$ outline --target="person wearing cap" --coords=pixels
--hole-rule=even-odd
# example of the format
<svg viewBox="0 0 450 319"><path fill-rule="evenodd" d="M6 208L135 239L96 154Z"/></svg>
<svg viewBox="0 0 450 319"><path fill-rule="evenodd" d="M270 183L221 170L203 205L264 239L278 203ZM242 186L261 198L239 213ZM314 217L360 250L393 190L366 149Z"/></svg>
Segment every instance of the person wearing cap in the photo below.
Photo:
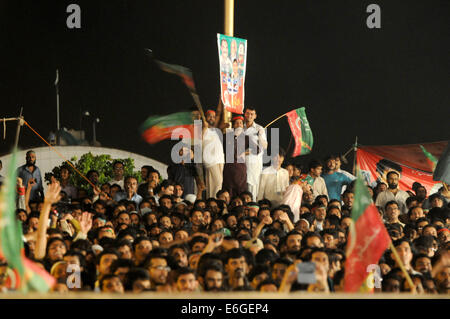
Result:
<svg viewBox="0 0 450 319"><path fill-rule="evenodd" d="M231 198L247 190L247 168L245 162L245 154L248 150L249 146L249 138L245 135L243 125L245 119L241 116L237 115L232 118L233 129L227 130L224 137L224 143L226 155L226 160L223 172L223 182L222 189L227 191L230 195Z"/></svg>
<svg viewBox="0 0 450 319"><path fill-rule="evenodd" d="M269 167L264 169L261 175L258 193L257 200L267 199L271 201L273 207L279 206L282 203L285 190L289 185L289 174L287 170L281 167L284 160L285 155L285 151L280 147L279 153L274 155L272 161L272 165Z"/></svg>
<svg viewBox="0 0 450 319"><path fill-rule="evenodd" d="M244 127L245 131L245 135L249 137L250 148L256 151L247 155L246 154L247 177L248 190L253 194L253 200L255 200L258 195L259 189L260 176L263 168L263 154L268 145L265 129L260 125L254 122L257 117L256 109L248 106L244 114L245 119L245 123Z"/></svg>

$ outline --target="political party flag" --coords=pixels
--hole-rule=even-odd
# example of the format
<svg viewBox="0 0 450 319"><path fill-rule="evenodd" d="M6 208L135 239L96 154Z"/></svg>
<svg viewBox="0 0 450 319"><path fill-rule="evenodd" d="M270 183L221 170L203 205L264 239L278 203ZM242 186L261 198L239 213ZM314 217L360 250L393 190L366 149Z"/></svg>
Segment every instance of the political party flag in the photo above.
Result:
<svg viewBox="0 0 450 319"><path fill-rule="evenodd" d="M16 207L15 203L16 199L16 193L15 189L16 183L16 172L15 168L16 158L16 150L14 150L11 161L9 165L8 175L3 186L0 195L0 259L6 259L8 265L15 277L10 281L15 284L10 288L14 290L47 292L55 282L55 279L43 269L38 267L34 262L25 257L23 241L22 236L23 236L21 223L16 217L15 213Z"/></svg>
<svg viewBox="0 0 450 319"><path fill-rule="evenodd" d="M145 49L146 52L149 57L158 65L160 69L168 73L171 73L176 75L180 77L185 85L187 86L190 91L195 93L196 91L195 84L193 79L193 75L191 70L183 66L173 64L169 64L161 61L154 58L153 53L153 51L149 49Z"/></svg>
<svg viewBox="0 0 450 319"><path fill-rule="evenodd" d="M429 152L426 149L423 145L419 145L427 159L431 168L431 171L434 171L435 168L437 163L437 159Z"/></svg>
<svg viewBox="0 0 450 319"><path fill-rule="evenodd" d="M228 36L220 34L217 34L218 52L219 56L220 76L221 98L225 109L233 113L239 114L243 114L245 93L244 88L246 68L247 46L247 40Z"/></svg>
<svg viewBox="0 0 450 319"><path fill-rule="evenodd" d="M344 287L345 292L358 292L363 285L369 274L367 270L369 265L377 264L382 255L389 246L391 240L387 231L382 221L377 209L372 200L365 184L359 171L355 185L355 196L351 216L353 221L350 228L347 247L345 268Z"/></svg>
<svg viewBox="0 0 450 319"><path fill-rule="evenodd" d="M312 151L313 143L313 137L312 132L307 119L304 107L285 113L288 119L289 125L295 140L295 147L292 156L293 157L310 153Z"/></svg>
<svg viewBox="0 0 450 319"><path fill-rule="evenodd" d="M154 144L161 141L161 140L175 138L186 138L193 139L194 135L194 124L193 117L191 112L180 112L162 116L150 116L140 127L140 131L144 140L150 144Z"/></svg>
<svg viewBox="0 0 450 319"><path fill-rule="evenodd" d="M445 184L450 184L450 143L449 141L445 150L440 157L436 165L435 169L433 173L433 180L436 181L441 181L447 183Z"/></svg>

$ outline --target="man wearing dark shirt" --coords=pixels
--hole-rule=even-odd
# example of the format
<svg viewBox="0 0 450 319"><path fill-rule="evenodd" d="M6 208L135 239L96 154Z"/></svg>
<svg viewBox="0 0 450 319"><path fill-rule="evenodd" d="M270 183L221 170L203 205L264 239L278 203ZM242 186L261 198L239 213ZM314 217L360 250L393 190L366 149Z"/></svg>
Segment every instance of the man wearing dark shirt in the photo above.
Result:
<svg viewBox="0 0 450 319"><path fill-rule="evenodd" d="M17 176L21 178L23 182L23 185L27 185L29 180L33 179L34 183L31 190L30 199L32 201L39 201L43 199L43 187L41 173L39 169L36 165L36 156L35 151L31 150L26 153L26 164L18 168L17 172Z"/></svg>

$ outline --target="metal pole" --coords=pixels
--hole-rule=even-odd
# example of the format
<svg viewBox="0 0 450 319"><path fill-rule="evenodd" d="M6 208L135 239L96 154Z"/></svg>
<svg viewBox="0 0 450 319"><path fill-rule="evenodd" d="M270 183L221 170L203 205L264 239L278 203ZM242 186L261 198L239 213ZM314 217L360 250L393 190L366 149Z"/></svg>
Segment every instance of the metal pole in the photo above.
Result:
<svg viewBox="0 0 450 319"><path fill-rule="evenodd" d="M16 131L16 133L14 145L14 149L17 149L18 145L19 137L20 133L20 129L23 124L23 117L22 115L23 107L21 107L20 114L18 120Z"/></svg>
<svg viewBox="0 0 450 319"><path fill-rule="evenodd" d="M95 146L96 142L96 129L95 125L96 126L95 124L96 122L94 118L93 125L93 146Z"/></svg>
<svg viewBox="0 0 450 319"><path fill-rule="evenodd" d="M358 137L356 136L354 147L354 153L353 170L353 175L356 176L356 172L357 158L357 145Z"/></svg>
<svg viewBox="0 0 450 319"><path fill-rule="evenodd" d="M234 0L224 0L224 29L225 35L233 37L234 35ZM224 106L223 112L224 110L224 122L228 124L231 120L231 112L226 110Z"/></svg>
<svg viewBox="0 0 450 319"><path fill-rule="evenodd" d="M56 73L56 78L55 82L56 92L57 113L57 131L56 138L57 136L56 144L59 145L60 145L59 131L60 129L60 114L59 95L59 72L57 68Z"/></svg>

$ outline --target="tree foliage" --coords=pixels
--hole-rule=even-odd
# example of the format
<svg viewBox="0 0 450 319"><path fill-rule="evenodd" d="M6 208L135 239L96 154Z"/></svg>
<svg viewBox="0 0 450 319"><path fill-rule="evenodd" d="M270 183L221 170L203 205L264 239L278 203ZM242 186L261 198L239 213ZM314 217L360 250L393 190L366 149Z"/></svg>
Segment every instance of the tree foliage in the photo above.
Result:
<svg viewBox="0 0 450 319"><path fill-rule="evenodd" d="M81 172L85 177L90 170L96 170L99 174L99 185L109 182L113 177L113 162L117 160L122 162L124 165L124 177L132 175L137 178L139 183L141 180L141 176L139 171L134 171L134 159L130 158L111 158L111 155L106 154L94 155L90 152L81 156L78 161L76 157L70 158L70 163L80 172ZM70 183L76 187L88 190L90 186L86 180L69 165L64 161L60 165L53 168L52 172L45 174L45 181L50 182L52 175L57 179L61 179L61 169L67 166L71 174L70 175Z"/></svg>

